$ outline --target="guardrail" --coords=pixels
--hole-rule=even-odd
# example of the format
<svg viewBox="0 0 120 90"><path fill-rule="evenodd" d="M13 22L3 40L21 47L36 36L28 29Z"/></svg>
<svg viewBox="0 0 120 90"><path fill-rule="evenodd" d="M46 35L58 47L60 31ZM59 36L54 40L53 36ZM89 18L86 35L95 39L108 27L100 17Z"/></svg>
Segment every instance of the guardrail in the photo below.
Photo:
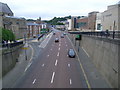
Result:
<svg viewBox="0 0 120 90"><path fill-rule="evenodd" d="M103 31L91 32L93 31L89 32L72 32L74 31L68 33L73 34L78 34L85 35L94 36L108 38L115 39L119 39L120 41L120 31Z"/></svg>
<svg viewBox="0 0 120 90"><path fill-rule="evenodd" d="M23 41L19 41L19 42L10 43L4 44L2 44L2 48L6 48L4 47L10 48L23 44Z"/></svg>

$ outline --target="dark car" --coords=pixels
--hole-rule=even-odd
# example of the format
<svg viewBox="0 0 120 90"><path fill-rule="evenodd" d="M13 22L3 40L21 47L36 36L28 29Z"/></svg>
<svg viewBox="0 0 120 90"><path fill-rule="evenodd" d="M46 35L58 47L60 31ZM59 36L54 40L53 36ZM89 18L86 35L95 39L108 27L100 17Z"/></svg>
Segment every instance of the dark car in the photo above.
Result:
<svg viewBox="0 0 120 90"><path fill-rule="evenodd" d="M55 35L55 32L53 32L53 35Z"/></svg>
<svg viewBox="0 0 120 90"><path fill-rule="evenodd" d="M55 38L55 42L59 42L59 39L57 38Z"/></svg>
<svg viewBox="0 0 120 90"><path fill-rule="evenodd" d="M73 49L69 49L68 54L69 57L74 58L75 58L75 51Z"/></svg>

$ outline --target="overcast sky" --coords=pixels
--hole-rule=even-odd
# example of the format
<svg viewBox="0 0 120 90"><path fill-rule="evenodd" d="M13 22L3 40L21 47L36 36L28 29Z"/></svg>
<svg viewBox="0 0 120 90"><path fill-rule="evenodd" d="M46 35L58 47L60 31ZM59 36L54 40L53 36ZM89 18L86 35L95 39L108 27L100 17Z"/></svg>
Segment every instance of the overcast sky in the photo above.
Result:
<svg viewBox="0 0 120 90"><path fill-rule="evenodd" d="M41 19L44 20L48 20L53 18L54 17L62 17L70 15L75 16L87 16L89 12L96 11L102 12L106 10L108 5L112 5L118 3L119 0L0 0L0 2L5 3L10 7L14 14L14 16L21 17L23 17L27 19L29 18L30 19L37 19L39 17L43 18Z"/></svg>

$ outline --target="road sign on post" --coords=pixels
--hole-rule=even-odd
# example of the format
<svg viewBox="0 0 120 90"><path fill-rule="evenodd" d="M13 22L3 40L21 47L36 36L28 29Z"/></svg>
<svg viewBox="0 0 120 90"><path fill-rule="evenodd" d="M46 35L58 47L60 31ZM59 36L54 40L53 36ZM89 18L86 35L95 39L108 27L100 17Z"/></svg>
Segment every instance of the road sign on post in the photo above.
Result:
<svg viewBox="0 0 120 90"><path fill-rule="evenodd" d="M76 40L81 40L82 39L82 35L80 34L81 35L76 35L76 39L75 37Z"/></svg>

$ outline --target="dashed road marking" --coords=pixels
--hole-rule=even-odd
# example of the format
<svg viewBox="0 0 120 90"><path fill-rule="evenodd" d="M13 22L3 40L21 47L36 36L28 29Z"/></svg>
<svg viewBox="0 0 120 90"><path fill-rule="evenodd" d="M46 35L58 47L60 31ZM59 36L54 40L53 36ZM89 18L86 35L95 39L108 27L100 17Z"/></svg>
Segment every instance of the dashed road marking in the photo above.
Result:
<svg viewBox="0 0 120 90"><path fill-rule="evenodd" d="M58 60L56 60L55 65L56 66L57 66Z"/></svg>
<svg viewBox="0 0 120 90"><path fill-rule="evenodd" d="M46 56L49 57L49 55Z"/></svg>
<svg viewBox="0 0 120 90"><path fill-rule="evenodd" d="M58 57L59 55L59 51L57 55Z"/></svg>
<svg viewBox="0 0 120 90"><path fill-rule="evenodd" d="M70 67L70 64L68 64L68 67Z"/></svg>
<svg viewBox="0 0 120 90"><path fill-rule="evenodd" d="M46 64L42 64L42 67L46 66L44 65Z"/></svg>
<svg viewBox="0 0 120 90"><path fill-rule="evenodd" d="M60 46L59 49L57 50L60 50Z"/></svg>
<svg viewBox="0 0 120 90"><path fill-rule="evenodd" d="M72 80L70 78L70 86L72 84Z"/></svg>
<svg viewBox="0 0 120 90"><path fill-rule="evenodd" d="M50 49L51 51L53 50L51 49Z"/></svg>
<svg viewBox="0 0 120 90"><path fill-rule="evenodd" d="M58 45L61 46L61 44Z"/></svg>
<svg viewBox="0 0 120 90"><path fill-rule="evenodd" d="M68 46L66 43L66 48Z"/></svg>
<svg viewBox="0 0 120 90"><path fill-rule="evenodd" d="M36 80L35 78L34 81L32 83L33 85L36 81Z"/></svg>
<svg viewBox="0 0 120 90"><path fill-rule="evenodd" d="M54 79L55 73L55 72L53 72L51 82L52 84Z"/></svg>

